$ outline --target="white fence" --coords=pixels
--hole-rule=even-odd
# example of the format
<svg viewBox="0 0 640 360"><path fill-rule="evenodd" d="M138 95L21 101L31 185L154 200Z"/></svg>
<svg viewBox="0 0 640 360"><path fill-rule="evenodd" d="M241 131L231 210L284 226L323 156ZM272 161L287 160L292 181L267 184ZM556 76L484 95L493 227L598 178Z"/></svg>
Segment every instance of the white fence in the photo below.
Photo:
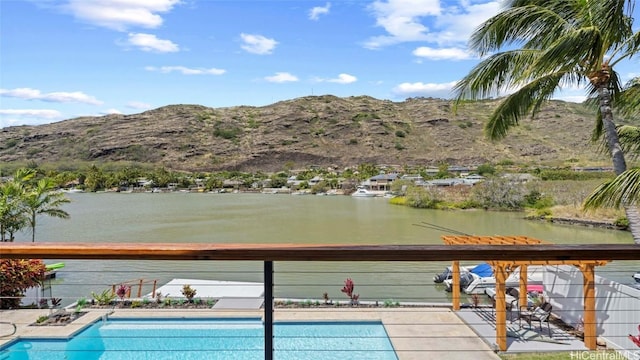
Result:
<svg viewBox="0 0 640 360"><path fill-rule="evenodd" d="M640 360L640 349L629 338L629 334L638 335L640 323L640 290L610 280L596 275L595 284L597 331L598 336L606 340L608 347L616 349L629 359ZM553 306L553 314L559 317L566 323L575 327L580 325L583 317L584 302L583 297L583 279L582 272L574 266L564 265L560 266L548 266L544 276L545 297Z"/></svg>

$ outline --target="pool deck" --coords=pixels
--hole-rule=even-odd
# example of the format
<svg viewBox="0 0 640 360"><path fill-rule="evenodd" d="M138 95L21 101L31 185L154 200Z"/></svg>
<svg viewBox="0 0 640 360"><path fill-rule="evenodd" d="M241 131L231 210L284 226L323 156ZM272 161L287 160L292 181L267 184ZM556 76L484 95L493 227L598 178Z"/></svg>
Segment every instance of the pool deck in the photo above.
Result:
<svg viewBox="0 0 640 360"><path fill-rule="evenodd" d="M428 358L460 360L464 359L495 360L499 358L485 341L479 336L453 312L447 308L425 307L427 308L355 308L333 309L275 309L274 321L340 321L381 320L385 327L399 360L421 360ZM108 313L110 318L145 317L180 318L225 317L263 317L263 310L235 310L199 309L181 310L171 309L163 310L123 309L107 310L87 309L88 313L67 326L28 326L40 316L49 314L49 310L8 310L0 312L0 322L9 322L17 325L16 333L7 337L0 337L0 346L18 337L44 337L65 338L71 336ZM0 327L0 336L11 332L13 328L3 323Z"/></svg>

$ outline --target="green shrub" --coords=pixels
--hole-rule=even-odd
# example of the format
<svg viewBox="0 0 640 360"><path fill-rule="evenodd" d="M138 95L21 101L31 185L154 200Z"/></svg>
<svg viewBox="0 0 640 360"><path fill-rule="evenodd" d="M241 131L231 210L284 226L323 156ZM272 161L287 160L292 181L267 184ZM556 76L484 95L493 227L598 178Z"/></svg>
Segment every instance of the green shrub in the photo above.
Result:
<svg viewBox="0 0 640 360"><path fill-rule="evenodd" d="M406 137L406 133L405 132L401 130L397 130L395 133L395 136L398 137L402 138Z"/></svg>
<svg viewBox="0 0 640 360"><path fill-rule="evenodd" d="M214 131L213 135L217 137L221 137L225 139L230 140L236 139L239 134L240 134L241 130L237 128L226 129L218 127L216 127Z"/></svg>
<svg viewBox="0 0 640 360"><path fill-rule="evenodd" d="M404 196L396 196L396 197L389 199L389 203L395 205L407 205L408 203L408 201L406 197Z"/></svg>
<svg viewBox="0 0 640 360"><path fill-rule="evenodd" d="M19 140L13 139L7 139L5 143L5 148L11 148L17 145L18 141Z"/></svg>
<svg viewBox="0 0 640 360"><path fill-rule="evenodd" d="M469 209L480 208L483 206L479 202L473 199L467 199L463 201L453 204L453 207L460 209Z"/></svg>
<svg viewBox="0 0 640 360"><path fill-rule="evenodd" d="M92 297L98 304L99 305L103 306L110 305L112 301L116 300L116 294L112 293L111 289L108 289L103 291L103 292L98 294L93 292L91 293Z"/></svg>
<svg viewBox="0 0 640 360"><path fill-rule="evenodd" d="M547 195L543 195L543 194L536 190L532 190L527 194L524 195L524 206L533 208L538 209L550 208L554 205L554 201L552 197Z"/></svg>
<svg viewBox="0 0 640 360"><path fill-rule="evenodd" d="M614 225L622 228L627 229L629 226L629 221L625 216L617 218L614 222Z"/></svg>

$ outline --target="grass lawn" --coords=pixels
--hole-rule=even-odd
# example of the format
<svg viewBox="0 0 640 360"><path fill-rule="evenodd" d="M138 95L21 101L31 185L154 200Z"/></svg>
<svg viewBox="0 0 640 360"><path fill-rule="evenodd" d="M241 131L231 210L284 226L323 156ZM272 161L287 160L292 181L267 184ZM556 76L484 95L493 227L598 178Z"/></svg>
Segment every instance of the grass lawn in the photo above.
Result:
<svg viewBox="0 0 640 360"><path fill-rule="evenodd" d="M614 356L615 352L611 350L607 351L586 351L564 352L529 353L509 354L500 354L500 358L506 360L514 359L517 360L547 360L576 359L608 359L619 358Z"/></svg>
<svg viewBox="0 0 640 360"><path fill-rule="evenodd" d="M500 355L500 359L510 360L508 359L527 360L553 360L568 359L572 359L571 353L567 352L551 352L547 353L532 353L510 354L506 354Z"/></svg>

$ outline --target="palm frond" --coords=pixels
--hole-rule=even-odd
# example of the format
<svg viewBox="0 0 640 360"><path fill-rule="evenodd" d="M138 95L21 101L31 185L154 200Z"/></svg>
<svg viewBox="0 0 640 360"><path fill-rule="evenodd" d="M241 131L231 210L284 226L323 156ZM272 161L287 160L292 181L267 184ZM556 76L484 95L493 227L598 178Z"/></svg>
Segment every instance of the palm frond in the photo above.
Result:
<svg viewBox="0 0 640 360"><path fill-rule="evenodd" d="M628 82L625 86L624 90L619 93L615 100L615 106L622 116L629 117L636 120L640 120L640 77L636 77Z"/></svg>
<svg viewBox="0 0 640 360"><path fill-rule="evenodd" d="M600 69L605 56L606 48L603 36L598 28L592 27L587 28L581 28L566 32L554 42L548 46L540 56L536 60L537 62L531 68L537 72L542 74L560 69L574 69L583 73L585 76L592 72ZM581 56L575 56L576 53L581 54ZM590 60L585 62L585 58Z"/></svg>
<svg viewBox="0 0 640 360"><path fill-rule="evenodd" d="M543 103L551 98L558 86L564 75L563 73L550 75L536 79L518 90L504 99L496 109L485 126L484 130L487 137L493 140L497 140L505 137L509 129L518 124L520 118L530 113L534 115Z"/></svg>
<svg viewBox="0 0 640 360"><path fill-rule="evenodd" d="M583 205L584 209L594 209L604 207L609 207L618 208L622 206L634 206L639 204L640 196L640 168L633 168L622 173L615 178L602 184L597 188L588 196Z"/></svg>
<svg viewBox="0 0 640 360"><path fill-rule="evenodd" d="M637 156L640 156L640 127L627 125L622 126L618 127L618 133L621 144L626 154Z"/></svg>
<svg viewBox="0 0 640 360"><path fill-rule="evenodd" d="M603 139L604 129L604 125L602 115L602 111L601 113L600 108L598 105L599 102L596 98L596 104L597 108L596 119L592 133L591 140L592 142L596 142L599 140Z"/></svg>
<svg viewBox="0 0 640 360"><path fill-rule="evenodd" d="M608 0L606 1L584 1L582 5L585 12L591 14L590 20L592 25L600 29L604 37L606 43L610 44L610 47L616 48L632 35L632 30L633 20L631 17L633 10L633 5L634 1L628 0Z"/></svg>
<svg viewBox="0 0 640 360"><path fill-rule="evenodd" d="M550 40L558 36L567 25L566 19L547 7L536 4L526 4L522 6L510 7L491 18L481 25L473 34L469 42L470 48L476 51L482 56L511 44L525 44L525 48L541 48Z"/></svg>
<svg viewBox="0 0 640 360"><path fill-rule="evenodd" d="M517 86L515 79L521 74L536 55L538 51L534 50L515 50L498 53L493 55L484 60L477 65L461 80L456 85L453 90L458 103L461 99L469 99L473 100L485 98L499 94L509 89Z"/></svg>

